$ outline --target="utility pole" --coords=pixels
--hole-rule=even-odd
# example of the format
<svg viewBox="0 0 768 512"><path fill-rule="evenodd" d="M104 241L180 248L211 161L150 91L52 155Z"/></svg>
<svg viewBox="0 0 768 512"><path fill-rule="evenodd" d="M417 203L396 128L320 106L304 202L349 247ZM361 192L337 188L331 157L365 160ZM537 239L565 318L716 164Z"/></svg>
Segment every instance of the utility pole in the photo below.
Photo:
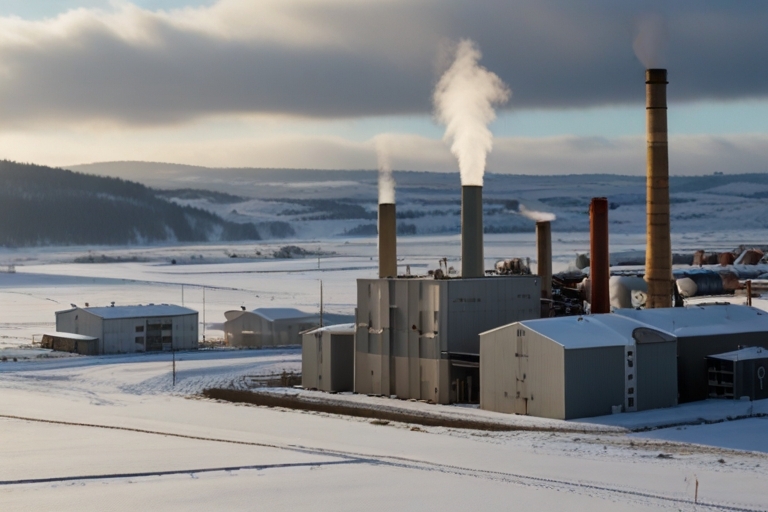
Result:
<svg viewBox="0 0 768 512"><path fill-rule="evenodd" d="M205 287L203 287L203 339L203 343L205 343L206 333L206 313L205 292Z"/></svg>
<svg viewBox="0 0 768 512"><path fill-rule="evenodd" d="M171 341L172 361L172 374L173 378L172 383L173 387L175 387L176 379L176 372L175 353L175 349L173 345L173 341Z"/></svg>
<svg viewBox="0 0 768 512"><path fill-rule="evenodd" d="M181 296L182 308L184 305L184 284L181 284Z"/></svg>
<svg viewBox="0 0 768 512"><path fill-rule="evenodd" d="M321 278L320 283L320 327L323 327L323 283Z"/></svg>

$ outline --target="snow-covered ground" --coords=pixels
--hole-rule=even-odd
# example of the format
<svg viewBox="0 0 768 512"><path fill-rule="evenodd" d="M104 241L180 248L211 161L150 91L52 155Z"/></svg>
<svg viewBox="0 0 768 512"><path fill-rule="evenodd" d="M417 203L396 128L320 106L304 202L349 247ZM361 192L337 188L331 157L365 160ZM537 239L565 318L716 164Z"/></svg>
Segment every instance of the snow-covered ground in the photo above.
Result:
<svg viewBox="0 0 768 512"><path fill-rule="evenodd" d="M589 425L498 414L472 409L351 395L332 397L376 407L396 407L436 416L477 417L541 430L490 432L394 423L376 426L367 419L224 403L198 397L208 387L249 388L249 377L300 370L300 350L213 350L177 354L177 384L173 386L170 354L48 357L53 354L31 346L32 336L54 328L54 311L78 304L181 303L183 284L185 305L203 311L203 286L208 336L219 336L224 310L240 307L293 306L316 311L319 298L319 279L323 280L325 307L332 312L351 313L355 302L355 278L375 276L375 239L304 242L301 246L327 253L320 258L279 260L256 257L255 250L269 251L270 245L91 248L94 254L137 260L117 263L73 263L90 249L0 250L0 264L16 264L16 274L0 273L0 353L9 360L0 364L0 510L284 510L302 507L323 510L525 509L530 510L768 510L768 448L764 442L768 418L727 419L768 412L767 403L717 402L591 420ZM438 257L458 258L458 237L406 239L399 246L401 263L417 273L436 267ZM533 235L487 235L487 262L503 257L534 255ZM576 253L588 247L586 234L554 235L557 266L564 269ZM744 239L690 237L677 239L678 246L734 247ZM643 246L643 237L612 237L612 249L629 250ZM675 426L635 432L626 429ZM693 504L698 482L698 504Z"/></svg>

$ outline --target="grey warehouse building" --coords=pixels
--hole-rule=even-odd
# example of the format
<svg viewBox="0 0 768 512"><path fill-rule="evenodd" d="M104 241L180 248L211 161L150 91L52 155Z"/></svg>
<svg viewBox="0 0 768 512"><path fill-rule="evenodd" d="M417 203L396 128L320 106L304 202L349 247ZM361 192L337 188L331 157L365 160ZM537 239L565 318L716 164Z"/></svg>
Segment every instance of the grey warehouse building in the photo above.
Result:
<svg viewBox="0 0 768 512"><path fill-rule="evenodd" d="M479 385L479 333L515 321L539 317L541 289L539 276L497 276L489 277L453 279L411 278L358 279L355 344L355 392L391 396L407 399L429 400L436 403L467 402L477 401Z"/></svg>
<svg viewBox="0 0 768 512"><path fill-rule="evenodd" d="M633 411L672 406L677 403L676 340L674 336L633 319L613 314L573 316L517 322L480 334L481 408L499 412L523 414L556 419L570 419L610 414L617 410Z"/></svg>
<svg viewBox="0 0 768 512"><path fill-rule="evenodd" d="M747 306L727 304L716 304L644 310L621 309L615 310L617 314L637 320L674 335L678 341L678 390L680 403L702 400L709 398L709 389L706 357L733 351L743 347L759 347L768 348L768 313L759 309Z"/></svg>
<svg viewBox="0 0 768 512"><path fill-rule="evenodd" d="M302 387L331 392L353 391L354 375L352 370L354 363L354 341L355 327L354 323L349 323L318 328L302 333Z"/></svg>
<svg viewBox="0 0 768 512"><path fill-rule="evenodd" d="M229 346L255 348L275 346L298 345L302 343L301 332L321 326L320 314L309 313L293 308L259 308L252 311L234 310L225 312L226 321L224 325L225 336ZM352 321L353 317L344 315L326 314L323 318L323 323L339 323Z"/></svg>
<svg viewBox="0 0 768 512"><path fill-rule="evenodd" d="M73 333L98 339L98 354L110 354L144 352L176 349L181 350L198 349L198 313L191 309L179 306L163 304L159 305L150 305L73 308L68 310L56 312L56 331L66 333Z"/></svg>

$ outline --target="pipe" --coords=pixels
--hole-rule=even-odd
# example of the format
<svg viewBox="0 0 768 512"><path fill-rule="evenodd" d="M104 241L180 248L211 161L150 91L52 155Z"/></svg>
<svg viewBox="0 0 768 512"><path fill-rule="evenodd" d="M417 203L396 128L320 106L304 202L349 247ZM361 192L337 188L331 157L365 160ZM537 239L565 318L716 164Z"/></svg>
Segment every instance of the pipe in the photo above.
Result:
<svg viewBox="0 0 768 512"><path fill-rule="evenodd" d="M537 254L537 259L538 265L537 272L541 279L541 299L552 299L552 260L551 237L551 223L548 221L537 221L536 226Z"/></svg>
<svg viewBox="0 0 768 512"><path fill-rule="evenodd" d="M590 205L590 276L591 292L590 304L592 314L610 313L610 305L609 286L610 274L608 216L608 199L604 198L593 198Z"/></svg>
<svg viewBox="0 0 768 512"><path fill-rule="evenodd" d="M646 74L646 115L647 137L647 209L646 268L645 279L648 284L648 292L646 308L660 308L671 307L673 287L670 225L667 106L666 97L667 71L663 69L647 69Z"/></svg>
<svg viewBox="0 0 768 512"><path fill-rule="evenodd" d="M387 203L383 204L379 204L378 213L378 238L379 272L379 278L397 277L396 231L396 206L392 203Z"/></svg>
<svg viewBox="0 0 768 512"><path fill-rule="evenodd" d="M484 276L483 233L482 186L462 186L461 232L462 278L475 278Z"/></svg>

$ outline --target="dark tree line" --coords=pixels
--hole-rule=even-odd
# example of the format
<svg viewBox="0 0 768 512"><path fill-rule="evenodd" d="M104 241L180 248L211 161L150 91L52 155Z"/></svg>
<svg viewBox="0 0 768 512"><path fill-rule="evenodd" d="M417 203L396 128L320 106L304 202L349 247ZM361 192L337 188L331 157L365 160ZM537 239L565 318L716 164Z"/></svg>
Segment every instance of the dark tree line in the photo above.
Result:
<svg viewBox="0 0 768 512"><path fill-rule="evenodd" d="M115 178L100 177L42 166L0 160L0 246L107 244L127 244L176 240L182 242L201 242L213 239L226 241L259 240L259 234L253 223L241 224L225 221L216 215L197 208L181 206L158 197L153 189L137 183Z"/></svg>

